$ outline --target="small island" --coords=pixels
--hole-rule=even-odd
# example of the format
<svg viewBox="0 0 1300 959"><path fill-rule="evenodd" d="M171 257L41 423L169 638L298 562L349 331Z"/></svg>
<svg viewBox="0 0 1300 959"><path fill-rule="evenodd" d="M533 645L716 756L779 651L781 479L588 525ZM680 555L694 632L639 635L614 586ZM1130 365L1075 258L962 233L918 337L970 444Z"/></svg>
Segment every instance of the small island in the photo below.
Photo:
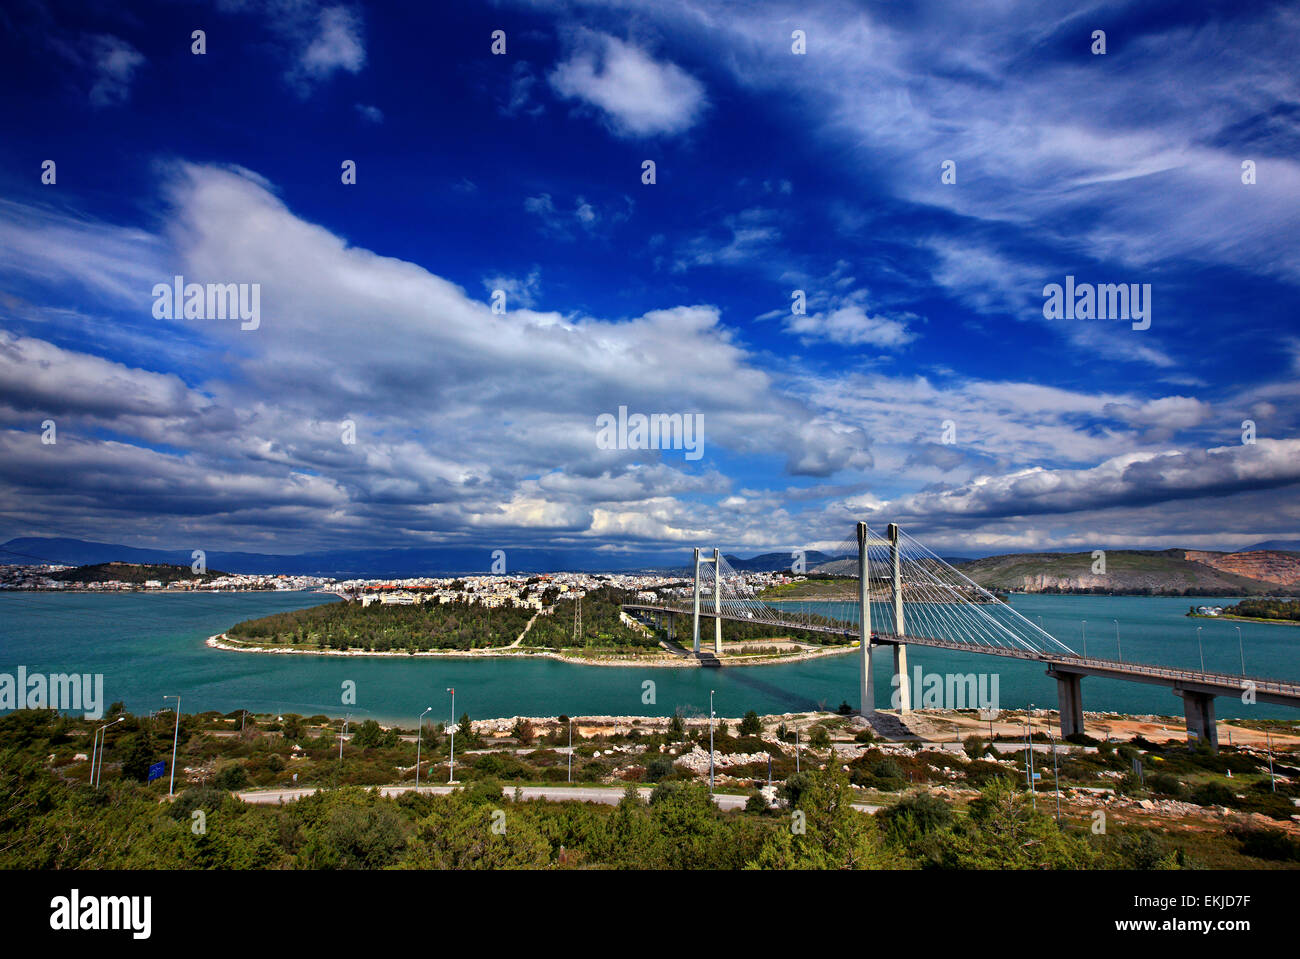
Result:
<svg viewBox="0 0 1300 959"><path fill-rule="evenodd" d="M507 599L495 602L444 597L411 598L409 602L364 602L348 599L241 622L207 641L213 648L270 653L303 653L316 655L495 657L540 655L580 664L618 666L697 666L703 663L687 649L691 644L689 615L680 617L671 629L656 629L625 614L621 605L634 601L635 593L607 586L587 591L582 597L561 595L552 587L544 590L529 603ZM742 665L790 661L849 650L857 645L850 638L756 623L725 622L723 656L709 664ZM712 639L714 625L711 617L701 616L701 635Z"/></svg>
<svg viewBox="0 0 1300 959"><path fill-rule="evenodd" d="M1292 625L1300 625L1300 601L1276 599L1246 599L1232 606L1220 607L1192 606L1186 616L1193 618L1205 618Z"/></svg>

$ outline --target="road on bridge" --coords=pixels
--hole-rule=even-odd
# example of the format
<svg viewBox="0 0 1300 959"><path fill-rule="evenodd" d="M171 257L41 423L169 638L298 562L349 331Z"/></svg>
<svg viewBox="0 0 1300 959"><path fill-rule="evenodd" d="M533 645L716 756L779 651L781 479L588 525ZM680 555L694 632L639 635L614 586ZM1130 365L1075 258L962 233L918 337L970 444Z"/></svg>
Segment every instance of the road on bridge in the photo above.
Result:
<svg viewBox="0 0 1300 959"><path fill-rule="evenodd" d="M617 805L624 793L624 789L617 787L527 786L519 787L524 799L544 799L554 801L581 801ZM255 804L271 804L293 801L316 792L318 787L239 791L234 794L243 802ZM715 793L712 799L721 810L743 809L748 799L747 795ZM391 785L378 787L382 795L390 798L416 789L415 785ZM419 792L437 795L446 795L459 787L443 784L418 787ZM855 802L854 809L873 814L882 807ZM643 801L648 801L652 790L648 787L640 787L638 791ZM509 794L514 791L506 787Z"/></svg>

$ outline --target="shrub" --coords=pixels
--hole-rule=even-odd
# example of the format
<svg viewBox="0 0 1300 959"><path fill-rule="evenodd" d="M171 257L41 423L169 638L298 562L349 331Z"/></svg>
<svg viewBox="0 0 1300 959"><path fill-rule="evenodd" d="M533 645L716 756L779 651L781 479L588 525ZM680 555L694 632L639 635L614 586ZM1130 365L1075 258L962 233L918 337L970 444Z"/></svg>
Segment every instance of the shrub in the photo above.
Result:
<svg viewBox="0 0 1300 959"><path fill-rule="evenodd" d="M1300 861L1300 842L1280 830L1268 829L1255 829L1235 827L1229 830L1229 834L1240 843L1242 853L1252 857L1274 861Z"/></svg>
<svg viewBox="0 0 1300 959"><path fill-rule="evenodd" d="M1236 794L1224 784L1216 782L1210 782L1197 787L1191 794L1191 801L1201 806L1233 806L1238 804Z"/></svg>
<svg viewBox="0 0 1300 959"><path fill-rule="evenodd" d="M1147 777L1146 782L1147 787L1154 793L1175 798L1182 798L1187 794L1187 790L1183 783L1171 774L1160 772Z"/></svg>
<svg viewBox="0 0 1300 959"><path fill-rule="evenodd" d="M219 789L230 791L238 790L247 786L249 780L247 772L243 765L238 763L230 763L219 768L213 780L214 786Z"/></svg>

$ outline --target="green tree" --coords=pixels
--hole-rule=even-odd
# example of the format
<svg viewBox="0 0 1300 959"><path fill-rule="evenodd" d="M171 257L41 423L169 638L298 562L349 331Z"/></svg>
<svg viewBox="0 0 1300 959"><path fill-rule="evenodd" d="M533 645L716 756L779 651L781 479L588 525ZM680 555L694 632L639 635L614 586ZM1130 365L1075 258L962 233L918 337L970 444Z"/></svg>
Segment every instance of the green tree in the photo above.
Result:
<svg viewBox="0 0 1300 959"><path fill-rule="evenodd" d="M351 741L352 746L362 749L374 748L382 744L384 731L377 721L373 719L367 719L354 729Z"/></svg>
<svg viewBox="0 0 1300 959"><path fill-rule="evenodd" d="M852 808L853 792L847 775L839 764L830 763L826 770L801 774L802 782L790 812L791 819L789 828L777 830L768 836L757 856L749 862L749 866L765 869L870 869L895 867L902 863L897 855L881 841L875 824L868 815Z"/></svg>
<svg viewBox="0 0 1300 959"><path fill-rule="evenodd" d="M125 755L122 765L122 772L125 777L141 782L147 782L148 772L155 760L157 749L153 736L147 728L142 728L123 744Z"/></svg>
<svg viewBox="0 0 1300 959"><path fill-rule="evenodd" d="M745 713L740 724L739 729L741 736L756 736L761 734L763 726L759 716L754 710L750 710Z"/></svg>

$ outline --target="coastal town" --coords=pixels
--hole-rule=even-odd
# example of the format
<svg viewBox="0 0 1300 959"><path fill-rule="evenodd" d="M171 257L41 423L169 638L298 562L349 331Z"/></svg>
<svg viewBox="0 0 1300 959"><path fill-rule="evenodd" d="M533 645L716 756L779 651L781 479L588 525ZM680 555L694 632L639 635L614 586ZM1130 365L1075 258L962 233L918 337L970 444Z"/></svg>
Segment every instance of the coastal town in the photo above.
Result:
<svg viewBox="0 0 1300 959"><path fill-rule="evenodd" d="M493 608L505 605L541 609L561 595L572 599L604 586L635 593L637 600L690 597L692 586L691 579L669 573L607 573L563 572L532 574L340 579L322 576L279 574L215 573L196 575L185 567L145 567L134 564L114 562L88 568L56 564L0 565L0 590L121 592L140 591L190 592L213 591L315 591L332 593L364 605L417 605L425 603L473 602ZM806 577L780 572L738 572L728 587L743 595L756 595L771 587L802 581ZM168 569L172 575L144 579L139 571ZM74 574L91 570L102 571L102 578L89 578L90 573Z"/></svg>

